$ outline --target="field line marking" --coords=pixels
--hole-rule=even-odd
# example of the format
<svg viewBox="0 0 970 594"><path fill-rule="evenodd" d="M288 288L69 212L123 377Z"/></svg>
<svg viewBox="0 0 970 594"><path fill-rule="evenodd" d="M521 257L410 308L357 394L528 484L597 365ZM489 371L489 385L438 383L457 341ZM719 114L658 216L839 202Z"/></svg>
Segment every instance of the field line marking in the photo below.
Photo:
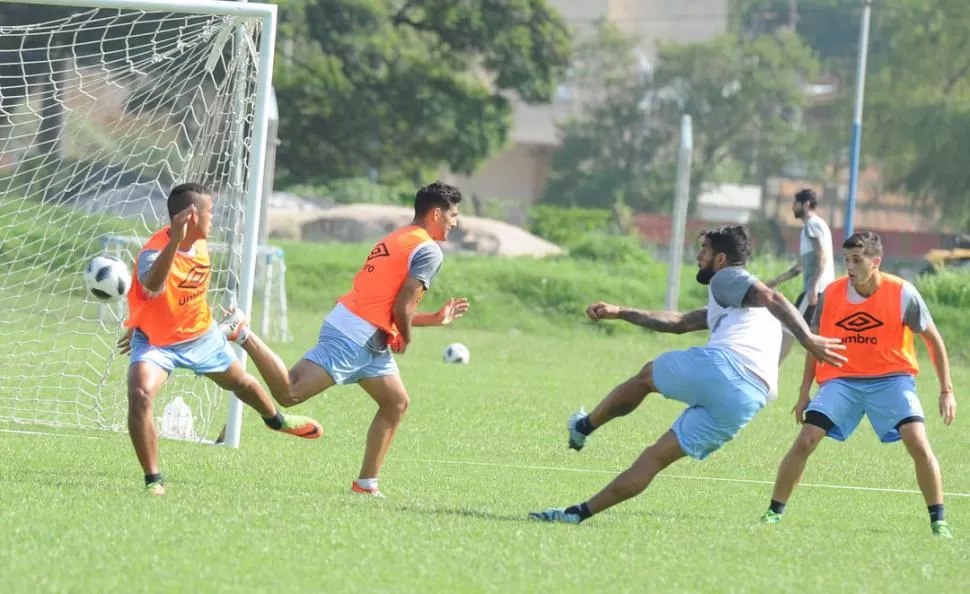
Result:
<svg viewBox="0 0 970 594"><path fill-rule="evenodd" d="M458 465L501 468L520 470L533 470L615 475L622 471L529 465L453 460L429 459L417 459L411 458L398 460L434 464ZM892 493L901 494L922 494L917 490L861 486L849 485L840 485L809 483L800 483L800 487L818 488ZM739 483L766 485L773 485L775 481L722 477L698 476L662 473L659 477L686 480ZM945 492L943 496L963 498L970 498L970 493L961 493Z"/></svg>
<svg viewBox="0 0 970 594"><path fill-rule="evenodd" d="M30 435L50 437L71 437L75 438L97 440L101 439L101 437L59 433L53 432L42 432L25 430L7 429L0 429L0 433L7 433L25 435Z"/></svg>

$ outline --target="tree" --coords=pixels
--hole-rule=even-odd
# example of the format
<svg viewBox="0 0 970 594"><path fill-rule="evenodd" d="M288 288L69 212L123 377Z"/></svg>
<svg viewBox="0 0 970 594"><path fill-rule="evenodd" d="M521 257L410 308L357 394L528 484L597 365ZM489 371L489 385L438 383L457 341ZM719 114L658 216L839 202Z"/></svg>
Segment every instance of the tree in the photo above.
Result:
<svg viewBox="0 0 970 594"><path fill-rule="evenodd" d="M885 38L886 52L878 56L870 73L867 91L864 147L881 159L890 186L910 192L921 203L938 208L941 220L966 227L970 221L970 177L967 173L965 154L970 144L970 16L961 0L895 0L883 5L885 23L880 32Z"/></svg>
<svg viewBox="0 0 970 594"><path fill-rule="evenodd" d="M699 44L659 43L656 69L639 77L632 75L636 57L613 38L620 34L604 24L586 51L605 56L593 63L614 61L627 64L627 76L603 75L601 82L605 99L590 105L578 118L563 126L563 148L554 159L546 200L568 204L603 205L621 194L629 205L644 210L669 210L673 197L679 124L683 112L692 115L695 149L692 167L692 196L696 196L704 181L759 182L782 169L797 152L805 133L790 117L805 103L801 80L813 75L818 65L798 36L786 31L747 39L734 34L721 35ZM742 165L733 179L726 179L719 173L732 163Z"/></svg>
<svg viewBox="0 0 970 594"><path fill-rule="evenodd" d="M549 101L568 62L569 37L561 18L542 0L409 0L404 3L387 0L291 0L281 3L280 55L274 77L281 106L278 168L285 180L306 183L362 175L374 168L386 182L415 179L445 164L455 172L469 174L506 142L511 122L510 94L530 103Z"/></svg>
<svg viewBox="0 0 970 594"><path fill-rule="evenodd" d="M670 203L674 172L667 167L668 160L660 155L670 142L671 130L664 129L668 124L657 113L660 105L657 101L649 104L643 101L653 89L648 72L644 71L635 51L635 42L606 21L597 23L594 33L576 42L570 86L577 89L584 100L589 102L580 115L565 122L560 128L562 143L552 158L550 175L542 201L563 205L608 208L620 200L639 210L660 208Z"/></svg>

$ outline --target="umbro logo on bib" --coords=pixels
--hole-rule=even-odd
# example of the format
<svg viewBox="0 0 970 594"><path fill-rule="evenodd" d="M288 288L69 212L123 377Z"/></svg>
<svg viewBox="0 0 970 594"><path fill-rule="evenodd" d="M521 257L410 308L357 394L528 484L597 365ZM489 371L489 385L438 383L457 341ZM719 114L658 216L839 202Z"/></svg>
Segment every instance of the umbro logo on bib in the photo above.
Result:
<svg viewBox="0 0 970 594"><path fill-rule="evenodd" d="M380 242L370 252L367 258L368 261L375 258L389 256L389 252L384 242Z"/></svg>
<svg viewBox="0 0 970 594"><path fill-rule="evenodd" d="M204 265L195 265L186 275L184 279L178 285L179 288L192 290L200 287L205 283L209 276L210 270L210 266Z"/></svg>
<svg viewBox="0 0 970 594"><path fill-rule="evenodd" d="M844 330L860 333L869 331L884 325L884 323L866 312L856 312L836 322L836 325Z"/></svg>

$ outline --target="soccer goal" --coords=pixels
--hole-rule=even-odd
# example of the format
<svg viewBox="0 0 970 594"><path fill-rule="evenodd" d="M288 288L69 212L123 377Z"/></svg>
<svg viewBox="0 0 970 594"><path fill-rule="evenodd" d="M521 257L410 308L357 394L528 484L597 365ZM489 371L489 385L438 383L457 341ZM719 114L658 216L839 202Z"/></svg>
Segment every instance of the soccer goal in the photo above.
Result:
<svg viewBox="0 0 970 594"><path fill-rule="evenodd" d="M212 242L221 249L214 250L210 300L214 307L235 297L243 308L252 312L257 257L265 256L281 287L284 265L279 251L259 249L257 236L266 152L267 112L276 32L276 6L211 0L24 0L14 3L0 0L0 308L0 423L86 429L125 430L127 359L114 346L122 331L119 317L107 322L105 309L84 291L81 273L88 259L105 251L120 254L132 268L137 243L168 221L165 199L172 184L198 181L212 188L216 198ZM163 412L191 413L191 422L178 421L177 437L210 442L226 426L225 444L238 447L242 406L237 400L190 373L177 371L167 382L154 410L161 430L169 426ZM285 289L281 307L264 308L264 329L275 313L285 340ZM131 241L111 244L105 238L127 238Z"/></svg>

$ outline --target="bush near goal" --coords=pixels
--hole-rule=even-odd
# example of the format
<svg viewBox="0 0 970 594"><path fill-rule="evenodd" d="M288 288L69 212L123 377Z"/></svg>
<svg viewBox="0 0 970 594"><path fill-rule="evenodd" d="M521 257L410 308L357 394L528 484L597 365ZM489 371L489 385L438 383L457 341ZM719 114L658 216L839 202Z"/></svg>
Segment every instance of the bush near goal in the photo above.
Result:
<svg viewBox="0 0 970 594"><path fill-rule="evenodd" d="M275 5L207 0L18 0L16 9L0 0L5 23L0 40L0 302L5 314L0 320L0 423L77 429L125 430L127 357L120 357L115 346L124 312L106 309L85 295L81 272L88 261L102 251L126 253L129 267L137 242L168 222L164 199L172 185L186 181L205 183L217 194L212 243L215 247L210 300L215 306L231 292L246 311L253 311L257 259L265 259L269 277L262 289L262 326L278 339L286 339L284 265L281 251L259 247L257 236L263 184L277 10ZM191 439L212 440L226 424L226 445L238 447L242 404L190 373L174 373L156 403L156 417L179 396L193 410L193 429L179 432Z"/></svg>

